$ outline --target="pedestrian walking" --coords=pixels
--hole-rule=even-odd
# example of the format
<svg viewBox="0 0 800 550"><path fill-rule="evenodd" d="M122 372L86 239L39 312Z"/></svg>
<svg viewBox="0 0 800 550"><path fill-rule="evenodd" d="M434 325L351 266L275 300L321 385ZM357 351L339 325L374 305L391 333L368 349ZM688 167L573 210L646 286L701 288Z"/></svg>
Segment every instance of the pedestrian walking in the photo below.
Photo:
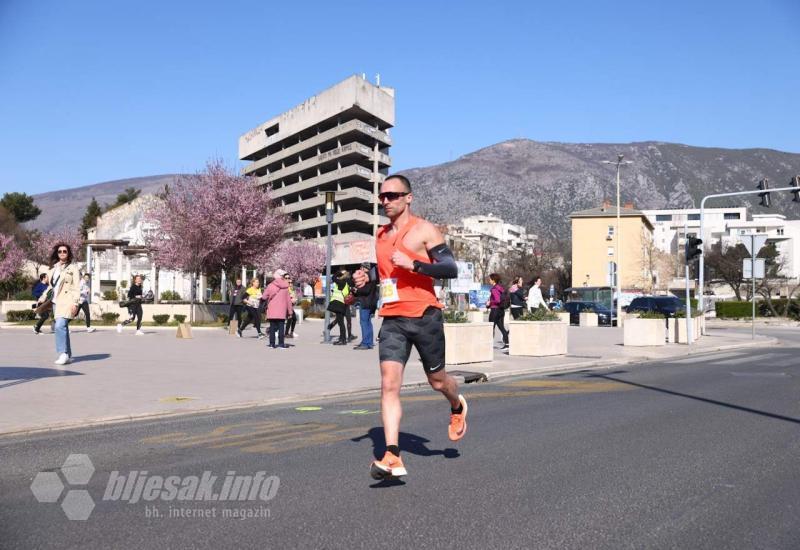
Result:
<svg viewBox="0 0 800 550"><path fill-rule="evenodd" d="M288 348L284 341L286 320L293 311L291 299L288 291L289 285L284 278L286 271L278 268L273 274L274 279L266 288L262 296L267 305L267 318L270 322L269 329L269 347L276 349L283 349ZM276 345L276 333L279 338Z"/></svg>
<svg viewBox="0 0 800 550"><path fill-rule="evenodd" d="M494 333L494 328L498 328L502 335L503 341L503 345L501 349L507 349L509 346L508 332L504 325L505 307L504 298L505 300L505 288L502 286L500 274L493 273L489 275L489 280L492 285L490 292L490 298L486 305L490 309L489 322L493 322L493 335Z"/></svg>
<svg viewBox="0 0 800 550"><path fill-rule="evenodd" d="M549 310L548 304L543 298L540 286L541 287L542 279L536 274L530 281L530 288L527 299L527 307L532 312L536 310L540 307L544 307L545 309Z"/></svg>
<svg viewBox="0 0 800 550"><path fill-rule="evenodd" d="M96 329L91 326L90 304L91 300L91 277L89 273L85 273L81 281L80 288L80 300L79 309L83 312L87 331L87 333L93 333Z"/></svg>
<svg viewBox="0 0 800 550"><path fill-rule="evenodd" d="M294 288L292 275L287 274L282 278L288 283L288 291L292 305L291 312L286 321L285 338L295 338L296 336L294 331L296 326L297 317L293 307L297 305L299 298L299 290Z"/></svg>
<svg viewBox="0 0 800 550"><path fill-rule="evenodd" d="M350 290L349 294L345 296L345 309L344 314L347 337L347 343L351 342L357 338L357 337L353 335L352 328L352 323L353 311L355 304L355 296L354 292L355 286L351 276L348 275L347 281L348 289Z"/></svg>
<svg viewBox="0 0 800 550"><path fill-rule="evenodd" d="M452 253L446 245L440 232L432 223L412 215L410 207L413 199L411 184L403 175L391 175L382 182L378 198L390 223L381 227L376 236L376 252L381 301L380 314L384 319L379 338L379 351L381 374L381 409L386 446L386 451L382 459L371 463L370 473L373 478L381 479L406 475L407 471L400 456L399 431L402 412L400 393L404 369L413 345L419 353L428 381L433 389L442 393L450 405L450 421L447 434L452 441L460 440L466 433L467 402L458 392L458 382L445 371L445 343L442 307L434 292L433 279L457 278L458 270ZM362 268L357 271L354 280L357 288L363 288L369 280L369 273Z"/></svg>
<svg viewBox="0 0 800 550"><path fill-rule="evenodd" d="M337 324L339 328L339 337L337 341L333 342L334 345L345 345L348 343L347 334L345 323L346 306L345 301L350 294L350 288L348 282L350 278L349 272L345 270L341 270L331 286L328 310L335 314L335 318L328 326L328 332Z"/></svg>
<svg viewBox="0 0 800 550"><path fill-rule="evenodd" d="M510 298L510 311L513 319L518 319L522 314L523 310L526 305L526 295L525 297L523 278L520 276L516 276L512 285L508 290Z"/></svg>
<svg viewBox="0 0 800 550"><path fill-rule="evenodd" d="M123 328L136 320L136 330L135 335L140 336L145 335L141 329L143 314L143 275L135 275L128 290L127 295L126 307L128 308L129 317L121 323L117 324L117 332L121 333Z"/></svg>
<svg viewBox="0 0 800 550"><path fill-rule="evenodd" d="M34 286L32 290L32 295L37 301L35 307L35 311L39 317L33 329L34 333L37 335L41 334L41 328L45 321L50 317L52 306L48 299L48 273L40 273L38 282Z"/></svg>
<svg viewBox="0 0 800 550"><path fill-rule="evenodd" d="M47 277L49 284L48 290L52 290L52 300L55 323L55 335L57 358L54 363L60 366L70 363L72 359L72 353L69 330L69 322L77 316L80 298L80 275L77 265L73 263L73 253L70 246L65 243L59 243L52 249L51 258L51 268Z"/></svg>
<svg viewBox="0 0 800 550"><path fill-rule="evenodd" d="M374 344L374 337L372 321L377 308L378 299L377 272L375 267L368 263L363 263L360 268L369 274L369 280L362 288L358 288L354 291L359 320L361 331L361 342L353 349L360 350L368 350L373 348Z"/></svg>
<svg viewBox="0 0 800 550"><path fill-rule="evenodd" d="M251 281L249 286L245 291L245 295L243 299L243 305L247 315L244 320L240 317L237 335L241 339L243 331L250 322L256 328L259 340L266 337L261 330L261 314L260 309L261 295L260 282L258 278L254 277Z"/></svg>
<svg viewBox="0 0 800 550"><path fill-rule="evenodd" d="M238 277L235 281L235 285L232 287L229 295L230 299L229 314L228 313L229 324L234 322L234 318L238 322L241 318L242 313L244 296L246 295L246 290L242 283L242 279Z"/></svg>

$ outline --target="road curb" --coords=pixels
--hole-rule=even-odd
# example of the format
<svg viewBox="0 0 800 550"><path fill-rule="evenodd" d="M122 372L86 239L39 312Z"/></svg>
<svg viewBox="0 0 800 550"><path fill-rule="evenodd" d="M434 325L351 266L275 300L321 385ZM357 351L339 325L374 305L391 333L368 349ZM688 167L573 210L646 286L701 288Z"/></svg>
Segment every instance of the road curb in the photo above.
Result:
<svg viewBox="0 0 800 550"><path fill-rule="evenodd" d="M114 416L91 420L86 420L0 432L0 438L19 437L86 428L100 427L132 422L173 418L192 415L231 411L292 403L316 402L349 397L369 396L379 394L380 388L360 388L352 390L305 396L295 395L261 401L252 401L179 410ZM639 357L605 360L593 360L546 367L536 367L489 373L483 373L488 383L523 376L574 372L580 370L609 368L635 364L645 364L694 355L701 355L736 349L743 349L773 345L779 342L778 338L768 337L761 340L722 345L695 351L691 350L662 358ZM403 384L400 389L410 390L428 387L428 381ZM463 383L463 377L458 377L459 383Z"/></svg>

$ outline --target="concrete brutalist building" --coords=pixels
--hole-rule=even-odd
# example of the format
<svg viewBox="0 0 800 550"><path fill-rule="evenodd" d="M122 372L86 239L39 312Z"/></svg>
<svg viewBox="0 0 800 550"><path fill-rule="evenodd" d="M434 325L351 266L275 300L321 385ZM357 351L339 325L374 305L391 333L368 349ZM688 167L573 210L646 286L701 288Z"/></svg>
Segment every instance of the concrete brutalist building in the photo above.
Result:
<svg viewBox="0 0 800 550"><path fill-rule="evenodd" d="M363 76L353 76L310 98L292 109L265 122L239 138L239 159L251 162L242 170L243 174L257 177L261 185L271 187L273 197L293 220L287 228L287 235L318 239L324 244L327 231L324 191L337 191L333 225L335 265L355 264L364 261L374 261L374 236L379 225L388 223L388 219L379 214L377 200L378 187L388 173L391 162L388 152L392 142L389 132L395 121L394 90L369 83Z"/></svg>

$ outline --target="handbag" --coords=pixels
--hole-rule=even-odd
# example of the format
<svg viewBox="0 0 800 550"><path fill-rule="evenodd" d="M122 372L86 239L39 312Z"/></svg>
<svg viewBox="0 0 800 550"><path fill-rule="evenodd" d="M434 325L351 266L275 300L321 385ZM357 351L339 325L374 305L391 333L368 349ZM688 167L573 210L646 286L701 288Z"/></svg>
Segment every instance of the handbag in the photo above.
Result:
<svg viewBox="0 0 800 550"><path fill-rule="evenodd" d="M50 311L51 311L52 307L53 289L51 288L46 292L37 304L34 309L34 314L41 315Z"/></svg>
<svg viewBox="0 0 800 550"><path fill-rule="evenodd" d="M354 304L355 302L355 298L354 294L350 293L348 295L344 297L344 303L346 306L350 306Z"/></svg>

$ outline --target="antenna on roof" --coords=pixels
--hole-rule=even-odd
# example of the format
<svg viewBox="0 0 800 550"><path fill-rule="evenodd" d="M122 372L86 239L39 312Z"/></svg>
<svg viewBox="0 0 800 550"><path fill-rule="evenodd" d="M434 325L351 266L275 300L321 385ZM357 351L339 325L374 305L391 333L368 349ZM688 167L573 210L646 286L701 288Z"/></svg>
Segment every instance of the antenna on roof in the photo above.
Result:
<svg viewBox="0 0 800 550"><path fill-rule="evenodd" d="M376 73L376 86L379 87L380 87L380 73Z"/></svg>

